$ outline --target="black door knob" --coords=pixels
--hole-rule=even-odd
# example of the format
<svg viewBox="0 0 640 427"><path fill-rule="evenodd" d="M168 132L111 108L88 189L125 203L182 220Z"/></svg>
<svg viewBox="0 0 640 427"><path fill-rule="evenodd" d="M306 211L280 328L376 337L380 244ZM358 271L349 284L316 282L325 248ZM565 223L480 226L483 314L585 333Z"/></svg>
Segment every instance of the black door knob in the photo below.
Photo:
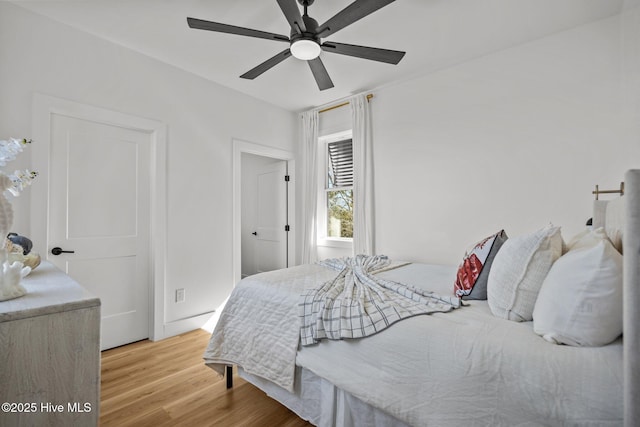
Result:
<svg viewBox="0 0 640 427"><path fill-rule="evenodd" d="M258 233L254 231L254 232L251 233L255 236L257 236Z"/></svg>
<svg viewBox="0 0 640 427"><path fill-rule="evenodd" d="M63 250L59 247L54 247L53 249L52 247L51 253L56 256L61 254L62 253L75 253L75 251L69 251Z"/></svg>

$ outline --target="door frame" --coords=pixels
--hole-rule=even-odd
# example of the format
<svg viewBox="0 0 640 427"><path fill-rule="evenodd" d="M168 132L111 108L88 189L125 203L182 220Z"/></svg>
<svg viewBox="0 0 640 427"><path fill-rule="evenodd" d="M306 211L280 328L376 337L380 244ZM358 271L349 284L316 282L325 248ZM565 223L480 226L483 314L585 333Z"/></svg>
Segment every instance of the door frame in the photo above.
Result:
<svg viewBox="0 0 640 427"><path fill-rule="evenodd" d="M31 232L34 248L38 252L46 259L51 242L48 241L49 193L49 184L51 137L51 115L56 114L150 133L150 230L149 253L151 285L149 291L149 339L155 341L165 337L165 304L164 300L167 229L167 127L165 123L41 94L36 92L33 97L32 136L34 142L31 151L32 168L39 173L37 183L31 187Z"/></svg>
<svg viewBox="0 0 640 427"><path fill-rule="evenodd" d="M232 253L233 275L234 287L241 279L241 215L242 211L241 207L242 203L241 183L242 179L241 167L242 163L241 159L242 153L247 153L274 159L287 161L288 175L292 178L289 182L288 195L288 216L290 228L288 239L288 265L291 266L295 265L295 192L295 156L292 152L234 138L232 139L233 151L233 202L232 207L233 229L233 246Z"/></svg>

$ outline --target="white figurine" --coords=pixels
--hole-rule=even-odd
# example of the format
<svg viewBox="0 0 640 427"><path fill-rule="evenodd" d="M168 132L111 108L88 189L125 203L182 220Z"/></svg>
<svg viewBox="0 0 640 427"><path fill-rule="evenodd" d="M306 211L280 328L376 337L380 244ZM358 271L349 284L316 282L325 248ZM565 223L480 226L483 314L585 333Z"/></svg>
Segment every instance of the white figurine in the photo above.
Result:
<svg viewBox="0 0 640 427"><path fill-rule="evenodd" d="M10 264L6 259L7 255L6 250L2 249L0 252L0 257L2 264L0 278L0 301L16 298L26 294L26 289L20 284L20 280L32 271L30 267L23 267L22 263L17 261Z"/></svg>

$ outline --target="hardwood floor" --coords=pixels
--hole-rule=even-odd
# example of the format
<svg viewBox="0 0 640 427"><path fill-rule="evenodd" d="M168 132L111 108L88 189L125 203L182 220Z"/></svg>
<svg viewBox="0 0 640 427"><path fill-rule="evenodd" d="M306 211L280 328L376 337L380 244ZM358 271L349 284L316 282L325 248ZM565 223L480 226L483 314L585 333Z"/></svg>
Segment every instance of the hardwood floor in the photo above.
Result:
<svg viewBox="0 0 640 427"><path fill-rule="evenodd" d="M157 342L143 341L102 352L101 406L100 425L104 427L113 426L195 426L282 426L291 427L311 425L252 385L234 374L234 388L227 391L225 381L203 363L202 356L210 335L206 331L198 330Z"/></svg>

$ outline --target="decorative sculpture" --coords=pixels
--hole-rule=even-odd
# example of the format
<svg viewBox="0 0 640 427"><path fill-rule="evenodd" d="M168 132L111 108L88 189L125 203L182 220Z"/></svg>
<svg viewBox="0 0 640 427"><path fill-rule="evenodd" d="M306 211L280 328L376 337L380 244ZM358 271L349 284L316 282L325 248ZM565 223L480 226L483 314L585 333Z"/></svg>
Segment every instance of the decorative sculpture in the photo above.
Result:
<svg viewBox="0 0 640 427"><path fill-rule="evenodd" d="M16 197L36 177L37 173L26 170L15 172L9 176L0 171L0 236L7 236L13 222L13 210L11 204L4 194L8 191ZM16 298L26 294L26 290L20 283L21 278L30 273L31 267L25 267L22 262L9 259L7 248L3 244L0 249L0 301ZM24 139L20 140L12 138L7 141L0 139L0 166L5 166L7 162L14 160L19 153L23 151L23 146L32 141ZM22 255L24 258L24 248L21 248Z"/></svg>

